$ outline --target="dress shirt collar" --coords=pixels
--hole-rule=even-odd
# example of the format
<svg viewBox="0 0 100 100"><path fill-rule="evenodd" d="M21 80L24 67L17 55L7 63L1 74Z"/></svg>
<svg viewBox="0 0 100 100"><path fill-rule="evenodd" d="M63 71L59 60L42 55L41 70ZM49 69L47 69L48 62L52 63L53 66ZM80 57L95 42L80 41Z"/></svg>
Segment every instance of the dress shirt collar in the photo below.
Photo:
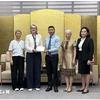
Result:
<svg viewBox="0 0 100 100"><path fill-rule="evenodd" d="M48 36L52 38L56 35L55 34L52 35Z"/></svg>
<svg viewBox="0 0 100 100"><path fill-rule="evenodd" d="M81 38L81 41L83 41L87 38Z"/></svg>

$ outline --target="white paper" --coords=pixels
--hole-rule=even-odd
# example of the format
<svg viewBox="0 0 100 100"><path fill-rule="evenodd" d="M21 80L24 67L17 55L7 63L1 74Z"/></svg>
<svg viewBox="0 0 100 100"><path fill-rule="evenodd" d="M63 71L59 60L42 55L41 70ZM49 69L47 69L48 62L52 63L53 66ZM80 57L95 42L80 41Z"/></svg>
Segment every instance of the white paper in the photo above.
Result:
<svg viewBox="0 0 100 100"><path fill-rule="evenodd" d="M40 46L36 48L36 50L41 52L45 50L45 47L41 46Z"/></svg>

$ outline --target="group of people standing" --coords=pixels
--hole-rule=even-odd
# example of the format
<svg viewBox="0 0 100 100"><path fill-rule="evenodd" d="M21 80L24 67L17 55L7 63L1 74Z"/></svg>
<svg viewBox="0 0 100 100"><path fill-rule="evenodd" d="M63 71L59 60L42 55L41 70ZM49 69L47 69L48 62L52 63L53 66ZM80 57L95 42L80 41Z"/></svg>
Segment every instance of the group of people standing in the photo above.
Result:
<svg viewBox="0 0 100 100"><path fill-rule="evenodd" d="M80 37L77 41L77 43L75 40L71 39L72 32L70 31L72 30L66 30L65 33L66 38L61 44L61 53L60 62L62 66L62 70L61 71L62 73L65 77L66 84L66 88L65 88L64 92L71 92L72 90L73 76L75 76L76 72L75 66L78 62L78 73L81 74L82 83L82 87L76 91L78 92L82 92L82 94L85 94L89 92L89 88L90 74L90 67L92 63L93 56L94 50L94 43L92 38L90 38L90 33L88 28L86 27L82 27L80 31Z"/></svg>
<svg viewBox="0 0 100 100"><path fill-rule="evenodd" d="M57 72L58 67L58 63L60 63L61 67L61 74L65 75L66 87L64 91L65 92L70 92L72 91L73 75L74 77L76 73L75 68L76 63L78 63L78 72L81 74L82 78L82 88L76 91L85 94L89 92L89 81L90 67L93 56L94 50L94 45L93 40L94 39L90 38L90 33L88 28L87 27L83 27L80 31L80 38L76 41L72 39L71 38L72 33L71 30L67 30L65 31L65 35L66 39L60 43L60 37L58 37L55 33L55 27L53 26L49 26L48 29L49 36L45 38L44 46L45 48L43 52L46 53L45 60L46 64L46 68L48 80L48 88L47 86L46 92L50 92L48 91L52 90L52 86L54 86L54 92L58 92L58 70ZM42 61L41 52L37 51L37 47L42 46L43 46L42 42L42 38L40 34L38 34L38 30L36 25L32 24L30 28L31 34L26 35L25 44L24 41L20 39L22 33L20 30L16 30L15 33L16 38L10 42L9 49L10 54L11 72L12 84L12 88L16 91L20 90L23 91L24 89L24 82L23 84L24 78L24 60L25 50L26 52L26 69L27 87L28 91L33 91L31 90L36 89L38 92L40 89L41 69L41 65ZM58 51L60 47L61 45L60 61L59 58Z"/></svg>

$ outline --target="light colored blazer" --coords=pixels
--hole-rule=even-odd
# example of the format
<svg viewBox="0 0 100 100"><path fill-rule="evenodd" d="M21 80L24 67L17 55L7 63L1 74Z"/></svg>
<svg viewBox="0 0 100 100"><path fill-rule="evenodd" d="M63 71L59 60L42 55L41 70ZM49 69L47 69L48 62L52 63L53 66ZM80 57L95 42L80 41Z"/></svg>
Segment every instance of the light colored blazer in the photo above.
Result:
<svg viewBox="0 0 100 100"><path fill-rule="evenodd" d="M26 52L28 52L32 53L34 48L34 40L32 34L30 34L26 36L25 42L25 46ZM36 44L37 48L38 46L42 46L42 38L40 34L37 34L36 37Z"/></svg>

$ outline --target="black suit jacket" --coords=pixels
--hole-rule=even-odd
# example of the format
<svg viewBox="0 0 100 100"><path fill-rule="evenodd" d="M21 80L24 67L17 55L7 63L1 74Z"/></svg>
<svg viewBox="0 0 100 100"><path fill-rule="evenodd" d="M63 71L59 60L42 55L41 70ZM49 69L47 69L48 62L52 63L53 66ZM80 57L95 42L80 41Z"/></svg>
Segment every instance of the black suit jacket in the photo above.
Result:
<svg viewBox="0 0 100 100"><path fill-rule="evenodd" d="M92 38L86 38L82 46L82 59L85 60L92 60L93 59L94 47L94 43ZM78 59L78 54L79 50L78 46L81 40L81 39L80 37L77 41L77 44L76 49L77 51L76 56L77 61Z"/></svg>

